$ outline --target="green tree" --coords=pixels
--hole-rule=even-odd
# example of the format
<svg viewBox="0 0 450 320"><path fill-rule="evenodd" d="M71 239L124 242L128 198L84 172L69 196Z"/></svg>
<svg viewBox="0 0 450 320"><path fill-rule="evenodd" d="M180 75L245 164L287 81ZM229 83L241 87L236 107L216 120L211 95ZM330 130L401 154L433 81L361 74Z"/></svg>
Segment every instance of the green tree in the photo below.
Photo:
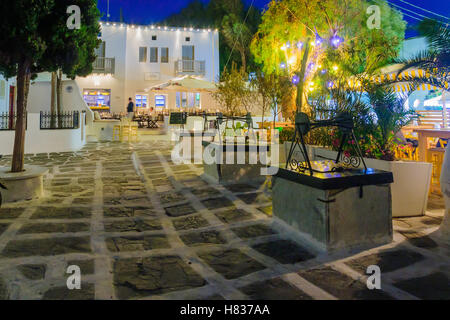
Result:
<svg viewBox="0 0 450 320"><path fill-rule="evenodd" d="M309 90L318 85L325 86L344 72L347 77L367 70L374 70L397 56L404 36L405 25L399 12L391 8L382 0L371 2L360 0L283 0L271 2L268 9L263 15L261 24L251 44L251 50L257 63L263 64L263 70L268 73L286 72L280 69L281 64L290 74L297 77L297 110L306 107ZM366 8L373 3L377 4L381 11L381 29L368 29ZM349 67L343 68L340 64L344 61ZM319 78L318 74L325 75Z"/></svg>
<svg viewBox="0 0 450 320"><path fill-rule="evenodd" d="M37 73L46 71L53 72L60 69L67 75L72 78L78 75L88 75L92 70L92 63L95 59L94 50L99 44L97 37L100 30L98 20L100 15L95 0L17 0L9 2L3 0L0 4L0 73L7 78L17 76L17 115L15 137L11 172L23 172L25 137L25 119L30 81ZM81 28L70 30L67 26L68 15L67 8L71 5L77 5L81 11Z"/></svg>
<svg viewBox="0 0 450 320"><path fill-rule="evenodd" d="M245 109L247 109L247 100L245 96L248 86L246 80L247 76L243 69L238 69L236 65L232 64L231 70L229 72L227 68L222 72L220 82L216 84L217 90L212 94L217 103L226 110L227 115L232 116L236 116L242 114Z"/></svg>
<svg viewBox="0 0 450 320"><path fill-rule="evenodd" d="M165 19L162 23L173 26L183 26L197 28L214 28L219 30L220 70L223 71L225 66L229 66L234 63L242 67L244 60L246 65L254 66L255 64L247 48L244 59L239 49L233 40L240 39L240 30L246 31L243 33L244 37L248 31L252 36L256 32L261 19L261 14L260 10L252 6L250 7L246 6L243 0L211 0L206 6L200 0L194 0L179 12ZM237 28L233 27L235 23L240 23L241 27ZM230 31L227 38L224 32L226 30Z"/></svg>
<svg viewBox="0 0 450 320"><path fill-rule="evenodd" d="M252 36L250 30L246 24L242 21L234 14L229 14L223 18L222 25L222 33L227 44L231 48L236 50L240 53L242 66L243 70L247 70L247 56L249 56L249 46Z"/></svg>

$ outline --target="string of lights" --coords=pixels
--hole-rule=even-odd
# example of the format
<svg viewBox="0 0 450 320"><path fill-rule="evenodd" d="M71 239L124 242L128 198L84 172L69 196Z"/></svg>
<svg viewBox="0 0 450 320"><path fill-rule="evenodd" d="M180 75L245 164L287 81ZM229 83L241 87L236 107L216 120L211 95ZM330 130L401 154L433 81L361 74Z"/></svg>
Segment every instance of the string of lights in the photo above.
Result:
<svg viewBox="0 0 450 320"><path fill-rule="evenodd" d="M450 18L434 12L429 10L413 4L409 2L402 0L397 0L399 1L406 4L416 8L424 11L430 14L432 14L438 16L447 20L450 20Z"/></svg>
<svg viewBox="0 0 450 320"><path fill-rule="evenodd" d="M433 19L433 18L430 17L414 11L403 7L393 3L389 1L389 5L390 4L395 7L401 10L403 10L411 13L425 19ZM404 14L408 16L409 17L417 19L418 20L422 20L418 18L407 14L408 13L402 12ZM435 20L437 20L445 24L447 22L442 21L438 19L434 19Z"/></svg>

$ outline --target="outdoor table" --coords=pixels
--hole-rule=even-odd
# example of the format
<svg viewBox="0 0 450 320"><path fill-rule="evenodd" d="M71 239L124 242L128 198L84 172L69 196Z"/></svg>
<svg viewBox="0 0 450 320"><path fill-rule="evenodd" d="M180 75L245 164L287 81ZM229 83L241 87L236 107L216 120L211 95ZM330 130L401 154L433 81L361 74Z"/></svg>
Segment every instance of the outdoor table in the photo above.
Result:
<svg viewBox="0 0 450 320"><path fill-rule="evenodd" d="M419 161L424 162L427 160L427 142L428 138L434 137L446 139L450 139L450 130L428 129L415 129L412 131L418 134L419 156Z"/></svg>

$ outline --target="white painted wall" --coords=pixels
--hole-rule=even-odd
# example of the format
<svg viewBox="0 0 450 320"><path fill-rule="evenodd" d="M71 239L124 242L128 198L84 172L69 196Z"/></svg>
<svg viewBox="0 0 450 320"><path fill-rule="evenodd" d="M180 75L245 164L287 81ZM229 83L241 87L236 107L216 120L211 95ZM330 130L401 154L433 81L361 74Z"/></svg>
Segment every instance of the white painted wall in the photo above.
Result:
<svg viewBox="0 0 450 320"><path fill-rule="evenodd" d="M98 75L94 74L84 78L77 78L76 80L80 89L111 89L111 112L125 112L129 97L135 98L135 94L149 94L149 106L154 106L154 94L145 91L151 87L168 81L177 77L175 71L175 61L182 59L182 45L193 45L195 49L195 60L205 61L206 75L201 79L212 82L217 81L219 76L219 36L217 31L204 29L165 28L137 26L115 24L117 25L102 23L101 39L105 42L105 58L115 58L115 75ZM150 63L150 47L158 47L158 63ZM161 63L161 47L169 47L169 63ZM147 62L139 63L139 47L147 47ZM159 73L159 80L145 80L146 73ZM175 105L175 92L168 93L169 105ZM202 98L209 107L212 103L210 97L205 97L209 94L202 94ZM156 36L158 40L152 40L152 36ZM190 41L186 43L186 37L190 37Z"/></svg>
<svg viewBox="0 0 450 320"><path fill-rule="evenodd" d="M40 130L40 114L36 113L28 113L28 118L25 142L25 153L29 154L55 152L76 151L82 148L86 142L86 130L84 117L84 113L80 113L80 127L77 129L67 129L45 130ZM13 151L14 138L15 132L13 131L0 131L0 155L11 155Z"/></svg>
<svg viewBox="0 0 450 320"><path fill-rule="evenodd" d="M9 110L9 102L10 86L15 86L15 78L7 79L0 75L0 113L3 112L8 112Z"/></svg>

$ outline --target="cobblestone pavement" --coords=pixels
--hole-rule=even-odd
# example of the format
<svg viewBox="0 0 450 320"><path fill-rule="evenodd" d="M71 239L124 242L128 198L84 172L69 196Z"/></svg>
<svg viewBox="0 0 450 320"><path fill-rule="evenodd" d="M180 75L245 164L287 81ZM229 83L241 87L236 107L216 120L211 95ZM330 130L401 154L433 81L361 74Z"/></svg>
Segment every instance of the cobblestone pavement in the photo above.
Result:
<svg viewBox="0 0 450 320"><path fill-rule="evenodd" d="M134 144L108 143L90 143L80 152L27 155L26 163L49 167L49 172L45 178L46 197L40 200L6 205L0 209L0 299L420 299L449 298L449 248L432 236L442 220L442 215L431 213L425 217L394 219L394 243L349 256L335 256L317 255L288 240L271 228L271 193L263 186L240 184L223 186L209 184L202 179L202 166L190 164L175 165L171 162L169 141L156 140ZM372 264L379 264L382 272L382 290L367 290L365 268ZM66 285L68 265L79 265L82 273L82 290L68 290ZM0 165L6 165L8 158L0 159Z"/></svg>

